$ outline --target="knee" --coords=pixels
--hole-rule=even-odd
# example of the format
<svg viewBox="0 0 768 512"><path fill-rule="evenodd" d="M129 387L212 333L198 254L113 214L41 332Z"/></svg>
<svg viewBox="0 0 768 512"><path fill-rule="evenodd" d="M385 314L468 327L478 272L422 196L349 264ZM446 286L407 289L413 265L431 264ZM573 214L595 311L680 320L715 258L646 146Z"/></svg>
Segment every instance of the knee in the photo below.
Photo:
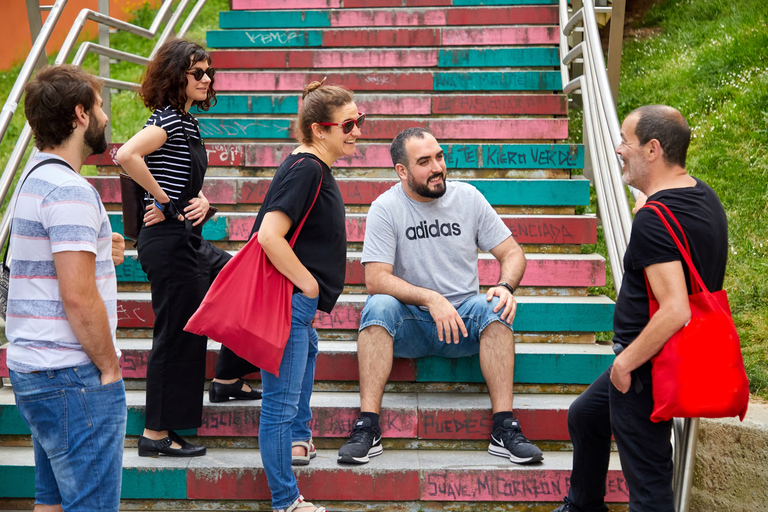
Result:
<svg viewBox="0 0 768 512"><path fill-rule="evenodd" d="M371 330L371 327L380 327L385 329L391 338L393 336L397 325L401 320L401 313L402 303L392 296L378 294L369 297L366 302L361 315L360 330L361 333Z"/></svg>

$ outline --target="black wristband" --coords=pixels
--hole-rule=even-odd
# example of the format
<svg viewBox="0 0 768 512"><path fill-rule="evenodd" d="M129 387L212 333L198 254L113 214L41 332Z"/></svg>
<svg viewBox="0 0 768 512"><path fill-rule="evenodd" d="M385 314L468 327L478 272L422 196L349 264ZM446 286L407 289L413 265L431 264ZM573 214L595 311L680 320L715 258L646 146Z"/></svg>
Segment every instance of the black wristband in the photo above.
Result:
<svg viewBox="0 0 768 512"><path fill-rule="evenodd" d="M505 282L501 282L497 284L496 287L500 287L498 286L504 287L509 290L511 294L514 294L515 290L515 288Z"/></svg>

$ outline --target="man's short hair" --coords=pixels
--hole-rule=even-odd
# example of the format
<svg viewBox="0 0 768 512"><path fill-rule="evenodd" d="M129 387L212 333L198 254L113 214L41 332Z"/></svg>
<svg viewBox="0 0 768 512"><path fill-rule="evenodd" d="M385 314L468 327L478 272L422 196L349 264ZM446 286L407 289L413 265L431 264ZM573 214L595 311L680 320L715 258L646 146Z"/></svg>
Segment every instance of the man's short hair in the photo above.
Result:
<svg viewBox="0 0 768 512"><path fill-rule="evenodd" d="M59 146L70 137L75 128L76 115L75 108L81 104L86 112L90 112L94 106L97 94L101 92L103 82L76 66L64 64L47 67L37 73L33 80L29 82L25 88L25 114L35 137L35 146L40 150Z"/></svg>
<svg viewBox="0 0 768 512"><path fill-rule="evenodd" d="M407 168L408 168L408 156L405 145L408 140L413 137L421 139L425 138L425 134L430 134L429 130L419 127L412 127L401 131L393 140L390 149L390 153L394 166L401 164Z"/></svg>
<svg viewBox="0 0 768 512"><path fill-rule="evenodd" d="M665 105L652 105L641 107L633 111L630 115L635 114L639 116L635 131L641 145L644 145L652 139L658 140L662 148L665 161L670 164L685 167L687 152L690 142L691 131L687 122L680 112L673 108Z"/></svg>

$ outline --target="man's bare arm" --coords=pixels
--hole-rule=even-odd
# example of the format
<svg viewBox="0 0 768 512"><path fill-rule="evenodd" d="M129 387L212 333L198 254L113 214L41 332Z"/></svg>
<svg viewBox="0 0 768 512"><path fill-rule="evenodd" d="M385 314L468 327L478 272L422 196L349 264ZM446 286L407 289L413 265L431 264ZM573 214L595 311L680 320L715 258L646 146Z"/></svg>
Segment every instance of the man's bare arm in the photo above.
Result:
<svg viewBox="0 0 768 512"><path fill-rule="evenodd" d="M456 310L447 299L435 291L413 285L393 275L393 266L389 264L376 262L365 263L365 275L367 290L370 295L379 294L385 294L393 297L405 304L427 307L437 326L438 338L442 341L458 343L460 331L463 336L468 336L464 323ZM445 340L442 336L445 332Z"/></svg>
<svg viewBox="0 0 768 512"><path fill-rule="evenodd" d="M661 350L666 342L690 320L691 315L684 272L680 260L651 265L645 269L650 286L659 304L659 309L636 339L615 359L611 374L611 379L615 387L625 394L629 390L631 382L631 372L648 361Z"/></svg>
<svg viewBox="0 0 768 512"><path fill-rule="evenodd" d="M106 384L117 381L122 377L113 342L106 308L97 288L95 276L95 254L85 251L67 251L53 254L59 286L66 315L73 332L91 360L101 371L101 383Z"/></svg>

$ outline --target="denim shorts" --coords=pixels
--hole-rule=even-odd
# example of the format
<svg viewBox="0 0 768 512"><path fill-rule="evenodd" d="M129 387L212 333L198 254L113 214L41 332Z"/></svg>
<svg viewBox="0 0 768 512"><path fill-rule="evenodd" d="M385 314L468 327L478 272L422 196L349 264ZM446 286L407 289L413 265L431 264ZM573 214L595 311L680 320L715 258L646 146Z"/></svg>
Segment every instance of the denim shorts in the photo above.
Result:
<svg viewBox="0 0 768 512"><path fill-rule="evenodd" d="M29 373L9 372L18 410L32 432L35 461L36 504L61 506L69 512L118 512L120 498L123 452L127 414L124 384L122 380L102 386L100 379L101 373L95 365L90 363L75 367Z"/></svg>
<svg viewBox="0 0 768 512"><path fill-rule="evenodd" d="M498 321L512 330L512 325L508 324L500 319L503 309L498 312L492 311L498 303L498 296L488 302L484 293L466 299L456 308L465 325L468 334L466 338L459 333L459 343L447 343L438 339L436 324L429 312L417 306L407 305L388 295L372 295L367 300L361 316L360 331L372 325L384 327L393 339L394 357L407 358L415 358L433 355L448 358L457 358L473 355L479 352L481 332L493 321Z"/></svg>

